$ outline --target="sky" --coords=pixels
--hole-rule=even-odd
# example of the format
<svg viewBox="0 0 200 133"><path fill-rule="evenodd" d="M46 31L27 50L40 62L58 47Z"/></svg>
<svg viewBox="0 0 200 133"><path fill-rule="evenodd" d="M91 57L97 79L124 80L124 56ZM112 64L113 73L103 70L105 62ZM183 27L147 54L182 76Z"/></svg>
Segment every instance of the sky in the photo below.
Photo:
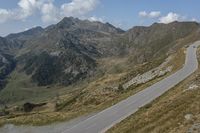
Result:
<svg viewBox="0 0 200 133"><path fill-rule="evenodd" d="M0 0L0 36L5 36L11 33L15 33L27 30L36 26L40 26L45 27L49 25L57 23L65 17L70 17L70 16L82 19L87 19L91 21L95 21L108 22L116 26L126 30L135 26L146 26L150 25L155 22L162 23L169 23L175 21L200 21L200 0Z"/></svg>

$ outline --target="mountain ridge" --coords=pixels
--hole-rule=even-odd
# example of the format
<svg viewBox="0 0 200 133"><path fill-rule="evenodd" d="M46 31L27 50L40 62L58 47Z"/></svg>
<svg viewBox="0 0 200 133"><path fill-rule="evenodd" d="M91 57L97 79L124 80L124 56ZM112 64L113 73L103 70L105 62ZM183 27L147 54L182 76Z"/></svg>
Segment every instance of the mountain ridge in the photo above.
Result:
<svg viewBox="0 0 200 133"><path fill-rule="evenodd" d="M116 57L127 57L135 64L142 63L158 56L162 53L166 53L176 45L176 41L182 38L184 38L197 31L200 27L198 23L194 22L173 22L169 24L154 23L150 26L136 26L126 31L119 29L108 23L94 22L87 20L81 20L77 18L70 17L66 17L58 23L44 28L40 27L36 27L20 33L12 34L0 39L3 43L0 42L1 45L5 47L5 41L11 49L15 48L14 58L18 67L22 69L17 71L24 71L27 75L31 75L32 81L37 83L39 85L44 86L54 84L70 85L80 80L82 80L94 74L98 68L98 60L103 58ZM11 50L7 48L9 52Z"/></svg>

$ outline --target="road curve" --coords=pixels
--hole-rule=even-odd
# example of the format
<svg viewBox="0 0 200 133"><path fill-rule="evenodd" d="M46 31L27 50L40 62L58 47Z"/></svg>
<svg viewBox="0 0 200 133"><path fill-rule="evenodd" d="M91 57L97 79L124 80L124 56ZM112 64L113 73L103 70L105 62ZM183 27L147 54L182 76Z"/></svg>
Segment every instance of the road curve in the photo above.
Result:
<svg viewBox="0 0 200 133"><path fill-rule="evenodd" d="M61 133L103 133L114 125L118 123L122 120L134 113L141 107L151 102L176 85L182 81L189 76L198 69L198 63L196 54L197 48L200 44L200 42L196 42L195 44L191 45L187 48L186 55L186 59L183 68L166 78L158 82L142 91L141 91L134 95L120 102L115 105L108 108L89 118L68 129Z"/></svg>

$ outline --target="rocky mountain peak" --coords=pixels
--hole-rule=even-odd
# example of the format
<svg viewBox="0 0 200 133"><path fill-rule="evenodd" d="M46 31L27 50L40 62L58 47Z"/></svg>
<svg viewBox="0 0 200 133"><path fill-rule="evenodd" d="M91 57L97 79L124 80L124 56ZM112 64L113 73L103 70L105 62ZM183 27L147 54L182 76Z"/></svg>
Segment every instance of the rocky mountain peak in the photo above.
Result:
<svg viewBox="0 0 200 133"><path fill-rule="evenodd" d="M32 37L39 36L44 30L42 27L38 26L33 28L32 28L28 30L18 33L8 34L10 35L6 36L6 39L11 40L17 40L24 41L30 39Z"/></svg>
<svg viewBox="0 0 200 133"><path fill-rule="evenodd" d="M58 28L72 28L70 27L74 26L80 22L81 21L77 18L70 17L66 17L62 19L57 25Z"/></svg>

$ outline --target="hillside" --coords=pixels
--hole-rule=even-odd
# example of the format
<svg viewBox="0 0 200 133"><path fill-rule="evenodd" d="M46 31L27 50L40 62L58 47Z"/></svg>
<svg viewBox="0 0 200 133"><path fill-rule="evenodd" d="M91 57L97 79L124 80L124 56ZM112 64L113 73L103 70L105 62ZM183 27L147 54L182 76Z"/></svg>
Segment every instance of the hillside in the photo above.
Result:
<svg viewBox="0 0 200 133"><path fill-rule="evenodd" d="M40 85L48 85L58 83L64 85L69 85L94 73L96 65L95 58L100 57L104 55L101 50L96 44L99 44L99 40L103 40L106 38L111 38L112 35L115 34L123 33L123 31L109 24L105 24L98 22L82 21L78 19L72 18L64 18L62 21L55 25L50 26L43 30L40 28L35 28L25 32L13 35L6 36L6 38L23 43L23 46L16 55L17 56L18 64L22 66L23 71L25 71L28 75L32 75L32 79ZM38 33L40 35L34 35ZM52 59L54 63L52 65Z"/></svg>
<svg viewBox="0 0 200 133"><path fill-rule="evenodd" d="M168 52L175 50L180 47L183 47L184 44L179 45L178 41L191 35L196 33L200 27L198 23L192 22L175 22L168 24L162 24L156 23L148 27L144 27L140 26L134 27L126 32L107 23L95 22L91 22L87 20L80 20L76 18L67 17L58 23L59 24L52 25L46 28L37 27L20 33L11 34L4 38L1 38L2 52L13 53L9 56L13 57L11 62L16 61L16 70L19 73L24 73L31 78L31 82L35 83L39 86L56 85L54 84L67 86L82 81L91 77L97 77L94 75L102 75L108 71L115 71L114 69L118 69L117 71L123 71L135 65L144 63L145 62L149 62L155 58L163 61L167 56ZM117 64L110 68L104 60L111 60L114 58L116 62L120 61L124 63L124 67L118 66L121 64ZM5 74L8 75L12 69L8 67L9 71ZM13 67L15 66L13 63L9 64ZM195 41L195 39L190 41Z"/></svg>
<svg viewBox="0 0 200 133"><path fill-rule="evenodd" d="M183 23L175 22L167 25L161 24L154 24L149 27L135 27L125 32L107 23L105 24L98 22L92 22L85 20L84 21L73 18L65 18L57 24L48 27L38 36L32 35L35 37L31 38L23 44L24 46L17 55L18 61L20 65L24 66L23 69L28 75L32 74L32 79L40 85L46 85L58 83L64 85L69 85L72 83L85 78L95 73L97 59L109 57L128 57L131 62L138 64L151 60L151 58L158 56L166 56L162 53L167 53L170 49L174 47L178 40L183 38L195 32L199 27L198 23L187 22ZM50 63L50 60L58 61L54 64Z"/></svg>
<svg viewBox="0 0 200 133"><path fill-rule="evenodd" d="M163 24L155 23L149 27L136 26L126 32L125 34L121 39L121 48L124 49L125 53L128 53L134 56L134 61L140 63L151 60L152 57L156 58L154 57L160 56L164 53L166 54L169 50L175 48L178 41L179 40L184 38L194 33L198 30L200 26L198 23L192 22L173 22L169 24Z"/></svg>
<svg viewBox="0 0 200 133"><path fill-rule="evenodd" d="M8 110L13 113L25 113L20 109L25 102L35 102L37 103L44 102L52 105L44 107L47 112L55 116L48 121L68 119L78 115L100 110L113 104L121 100L142 89L147 85L152 83L175 71L181 67L183 63L184 57L183 49L188 45L199 39L200 35L200 25L195 22L175 22L168 24L164 24L156 23L148 27L138 26L134 27L128 31L124 31L108 23L92 22L71 17L65 18L57 24L44 28L38 27L16 34L11 34L4 38L0 38L0 89L0 102L4 105L10 106ZM165 66L160 68L163 69L173 66L172 70L165 73L161 76L156 76L146 83L136 86L132 86L126 91L120 89L120 85L133 78L149 71L153 71L171 56L174 58ZM21 118L23 115L11 120L11 122L22 123L32 123L28 116L24 122ZM63 117L57 117L53 114L62 114ZM15 110L12 105L18 106L18 111ZM34 124L46 123L46 121L40 121ZM44 113L44 109L38 109ZM178 56L180 56L179 62L177 60ZM69 112L74 115L65 114ZM173 61L177 62L174 65Z"/></svg>
<svg viewBox="0 0 200 133"><path fill-rule="evenodd" d="M200 71L199 67L194 73L182 82L152 102L143 107L137 112L110 129L107 133L134 133L144 133L148 132L151 133L158 132L183 133L198 133L200 128L199 124L200 120L199 110L200 100L199 102L200 96L200 91L199 87L200 83ZM198 47L197 55L198 59L198 63L200 63L200 50Z"/></svg>
<svg viewBox="0 0 200 133"><path fill-rule="evenodd" d="M15 45L12 45L11 42L10 42L7 40L3 38L0 38L0 90L4 88L6 84L6 79L5 81L6 76L7 76L14 70L16 63L15 58L14 60L14 55L11 54L10 50L15 49Z"/></svg>

